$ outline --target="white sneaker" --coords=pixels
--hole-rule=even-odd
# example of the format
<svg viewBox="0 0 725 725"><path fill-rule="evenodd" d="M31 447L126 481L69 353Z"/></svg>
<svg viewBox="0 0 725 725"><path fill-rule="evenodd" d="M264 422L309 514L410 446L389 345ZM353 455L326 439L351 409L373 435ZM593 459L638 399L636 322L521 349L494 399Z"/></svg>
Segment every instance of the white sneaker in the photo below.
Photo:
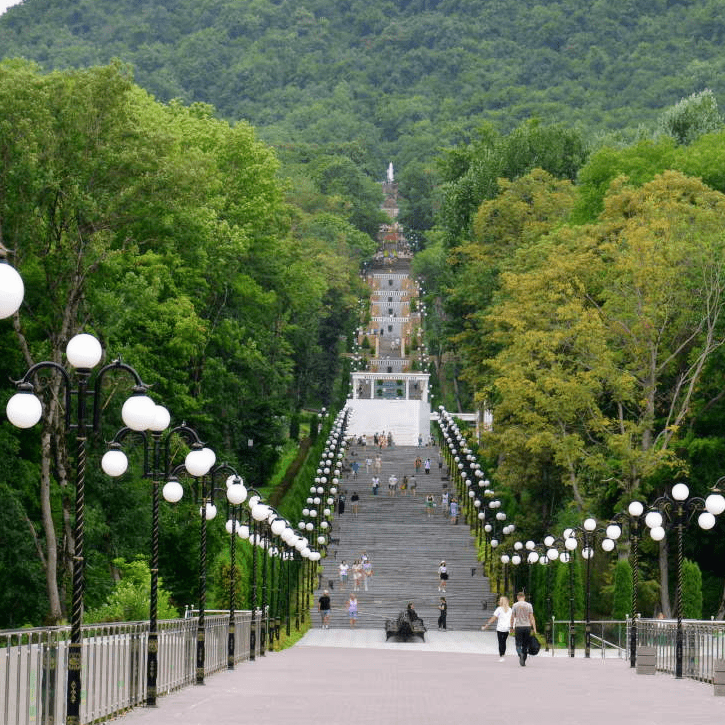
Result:
<svg viewBox="0 0 725 725"><path fill-rule="evenodd" d="M501 662L503 662L505 658L504 657L500 657L498 661Z"/></svg>

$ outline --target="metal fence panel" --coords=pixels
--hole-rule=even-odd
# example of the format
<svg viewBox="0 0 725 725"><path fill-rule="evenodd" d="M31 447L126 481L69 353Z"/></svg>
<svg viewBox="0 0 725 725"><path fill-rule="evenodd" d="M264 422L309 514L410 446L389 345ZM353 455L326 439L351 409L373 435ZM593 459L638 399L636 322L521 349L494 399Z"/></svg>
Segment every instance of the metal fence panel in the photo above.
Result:
<svg viewBox="0 0 725 725"><path fill-rule="evenodd" d="M714 660L725 658L725 621L682 620L683 645L682 672L683 676L705 682L713 682ZM640 619L637 623L637 634L638 644L656 647L656 670L674 674L676 666L676 648L677 622L673 620L658 620Z"/></svg>
<svg viewBox="0 0 725 725"><path fill-rule="evenodd" d="M65 722L68 626L14 631L0 631L0 715L5 725L54 725ZM81 722L88 723L105 720L144 703L146 698L146 663L149 622L133 622L90 625L83 627L83 652ZM195 683L197 618L160 621L158 627L158 661L157 692L159 696ZM212 615L205 618L206 645L205 676L228 667L229 615ZM234 662L249 659L252 615L250 611L235 612L235 635ZM255 650L259 654L259 636ZM261 617L257 614L258 628Z"/></svg>

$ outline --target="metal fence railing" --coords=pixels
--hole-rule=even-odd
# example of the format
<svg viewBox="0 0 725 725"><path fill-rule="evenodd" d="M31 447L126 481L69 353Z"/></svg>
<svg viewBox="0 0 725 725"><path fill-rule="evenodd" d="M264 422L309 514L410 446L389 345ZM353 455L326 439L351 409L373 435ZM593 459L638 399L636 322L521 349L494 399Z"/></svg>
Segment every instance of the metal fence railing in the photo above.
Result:
<svg viewBox="0 0 725 725"><path fill-rule="evenodd" d="M70 627L0 631L0 716L4 725L52 725L65 722L67 656ZM104 720L145 702L146 696L146 663L149 622L87 625L83 627L83 647L81 723L89 723ZM160 696L196 682L196 618L162 621L158 622L158 659L157 692ZM205 675L227 668L229 615L206 616L205 621ZM240 611L235 615L235 663L250 658L251 611Z"/></svg>
<svg viewBox="0 0 725 725"><path fill-rule="evenodd" d="M725 659L725 621L682 620L683 641L682 676L705 682L713 682L714 659ZM676 620L639 619L637 625L637 645L656 647L656 670L674 674L675 670L677 624Z"/></svg>
<svg viewBox="0 0 725 725"><path fill-rule="evenodd" d="M627 620L590 620L590 657L615 657L626 659L629 627ZM551 619L551 645L548 652L553 656L569 656L570 631L573 635L575 650L575 654L581 655L585 648L585 642L586 622L582 620L574 620L572 629L570 620L561 620Z"/></svg>

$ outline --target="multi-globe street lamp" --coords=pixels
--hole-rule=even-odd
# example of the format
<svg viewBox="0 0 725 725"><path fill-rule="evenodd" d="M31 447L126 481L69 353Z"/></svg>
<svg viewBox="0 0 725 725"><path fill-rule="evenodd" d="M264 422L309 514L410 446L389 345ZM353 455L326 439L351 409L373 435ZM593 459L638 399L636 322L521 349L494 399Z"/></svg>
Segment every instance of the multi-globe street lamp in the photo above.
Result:
<svg viewBox="0 0 725 725"><path fill-rule="evenodd" d="M598 538L601 538L602 549L607 552L611 552L615 547L615 541L621 534L621 530L618 526L610 524L606 529L597 528L597 521L593 517L589 517L584 520L582 526L567 530L569 536L565 538L565 545L571 551L575 550L580 537L582 541L581 555L586 560L585 589L585 657L589 659L591 650L591 626L590 622L591 600L591 561L594 555L595 547ZM575 546L571 548L567 542L574 542Z"/></svg>
<svg viewBox="0 0 725 725"><path fill-rule="evenodd" d="M227 654L227 668L233 671L235 658L236 610L236 539L240 532L240 525L237 519L239 508L246 499L248 493L242 478L233 467L226 463L223 463L210 469L212 505L214 501L214 496L217 492L224 493L227 501L227 519L225 527L230 539L229 616ZM215 484L215 477L224 473L229 474L226 479L224 488L217 488Z"/></svg>
<svg viewBox="0 0 725 725"><path fill-rule="evenodd" d="M191 445L191 450L186 456L184 464L174 468L168 481L163 488L162 494L167 502L176 503L183 497L183 488L178 479L180 474L184 472L194 479L194 490L197 500L201 502L200 515L200 551L199 574L199 609L197 621L196 674L196 685L203 685L205 673L205 620L207 564L207 521L216 517L216 508L212 502L206 478L216 461L216 457L212 450L198 442Z"/></svg>
<svg viewBox="0 0 725 725"><path fill-rule="evenodd" d="M650 537L658 542L665 538L667 528L674 528L677 536L677 571L675 611L677 621L675 659L675 677L682 679L683 665L682 595L683 575L683 544L684 530L692 521L695 514L700 512L697 521L700 528L706 530L712 529L716 522L716 516L725 511L725 498L718 492L714 491L705 499L698 497L689 497L690 491L685 483L677 483L671 488L671 493L661 496L654 501L645 517L645 523L650 530Z"/></svg>
<svg viewBox="0 0 725 725"><path fill-rule="evenodd" d="M620 520L628 520L632 579L631 605L629 642L630 656L630 668L636 668L636 662L638 603L638 585L639 567L638 556L642 515L645 511L642 503L638 501L631 501L626 512L621 512L613 517L606 529L607 535L612 541L616 542L621 534Z"/></svg>
<svg viewBox="0 0 725 725"><path fill-rule="evenodd" d="M527 562L529 565L529 572L531 575L531 568L537 563L546 567L545 599L546 607L545 644L547 652L553 643L552 633L552 614L551 583L552 567L548 566L549 562L548 551L546 545L527 541L526 547L529 552L527 556ZM529 586L531 590L531 580L529 580Z"/></svg>
<svg viewBox="0 0 725 725"><path fill-rule="evenodd" d="M156 404L147 395L147 388L134 368L118 360L104 366L97 372L93 387L89 385L93 370L101 361L103 350L98 340L90 334L78 334L69 341L66 350L67 361L75 372L75 390L71 374L59 362L45 361L31 366L22 379L16 383L18 392L8 400L6 411L10 423L20 428L31 428L43 417L43 403L34 393L35 387L33 382L41 372L48 371L59 374L64 391L64 412L65 434L74 429L76 445L75 508L71 632L68 654L67 707L66 720L69 725L78 725L80 720L82 653L82 618L85 583L84 536L86 456L88 436L100 428L104 379L109 372L118 371L130 375L134 382L133 395L123 403L122 418L126 426L139 431L148 430L154 423ZM93 412L89 419L89 406Z"/></svg>
<svg viewBox="0 0 725 725"><path fill-rule="evenodd" d="M556 538L550 535L546 536L543 541L545 547L547 547L546 556L549 562L557 560L565 564L572 564L568 569L569 579L569 616L568 649L570 657L575 657L574 592L574 578L572 559L578 545L572 529L566 529L561 537ZM559 551L559 547L565 548L565 551Z"/></svg>
<svg viewBox="0 0 725 725"><path fill-rule="evenodd" d="M168 427L170 420L169 412L161 406L157 406L155 419L150 429L151 441L145 431L139 431L143 449L143 477L151 479L152 485L152 516L151 539L149 631L147 647L147 693L146 704L151 707L156 706L158 665L158 626L157 619L159 556L159 519L160 483L163 476L169 476L172 460L171 441L178 437L189 445L201 446L201 440L196 431L185 424L177 426L163 434ZM128 459L122 447L123 443L134 431L127 427L120 430L109 445L109 449L104 455L101 462L104 472L111 477L122 476L128 468ZM173 497L178 490L172 485L166 492Z"/></svg>

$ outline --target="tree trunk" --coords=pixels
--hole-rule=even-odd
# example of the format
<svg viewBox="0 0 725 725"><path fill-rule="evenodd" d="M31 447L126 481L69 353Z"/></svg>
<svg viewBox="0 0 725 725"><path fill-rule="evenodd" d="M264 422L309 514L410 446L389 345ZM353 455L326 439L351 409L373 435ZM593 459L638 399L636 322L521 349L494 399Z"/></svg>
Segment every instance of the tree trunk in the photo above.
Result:
<svg viewBox="0 0 725 725"><path fill-rule="evenodd" d="M49 604L48 619L49 624L58 625L62 620L63 614L57 580L58 560L58 543L53 519L51 502L50 447L51 435L50 430L44 429L41 438L41 464L40 501L43 527L46 549L44 563L46 582L46 586Z"/></svg>
<svg viewBox="0 0 725 725"><path fill-rule="evenodd" d="M725 584L723 590L723 591L717 613L715 618L718 620L722 620L725 619Z"/></svg>
<svg viewBox="0 0 725 725"><path fill-rule="evenodd" d="M661 587L660 592L660 604L662 612L666 618L672 618L672 612L669 593L669 551L666 537L660 542L659 549L659 560L660 582Z"/></svg>

